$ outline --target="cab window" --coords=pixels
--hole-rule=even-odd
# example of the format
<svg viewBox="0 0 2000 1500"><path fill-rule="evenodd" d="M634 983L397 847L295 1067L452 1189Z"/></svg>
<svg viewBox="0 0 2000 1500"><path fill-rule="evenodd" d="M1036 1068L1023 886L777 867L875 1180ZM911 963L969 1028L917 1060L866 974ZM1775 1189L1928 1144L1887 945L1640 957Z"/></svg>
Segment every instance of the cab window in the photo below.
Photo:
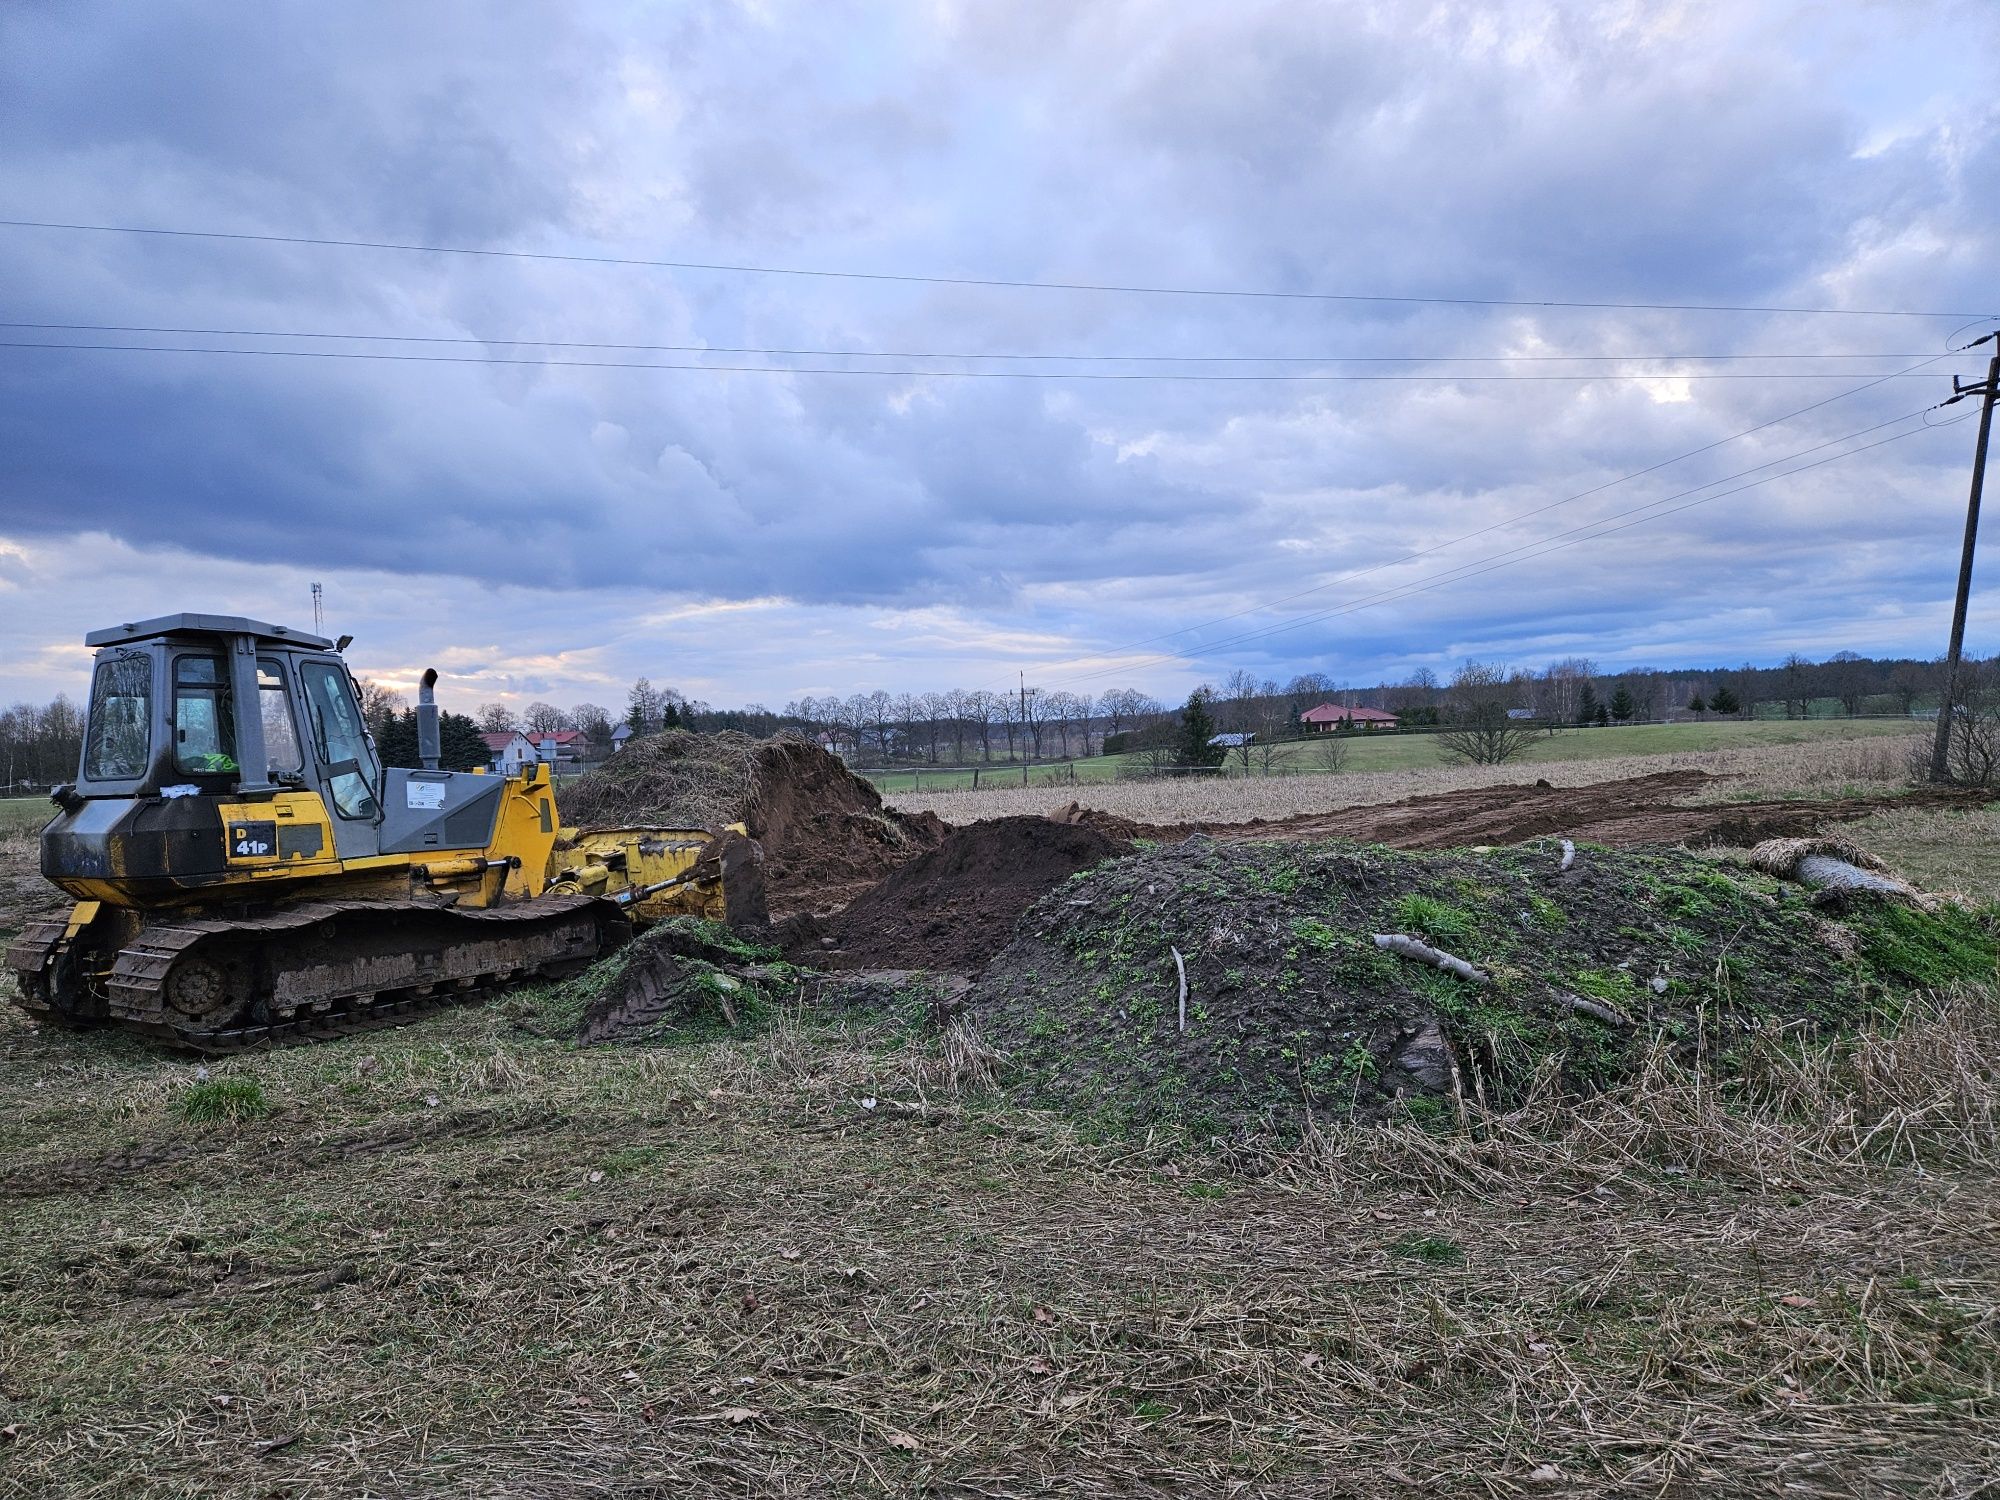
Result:
<svg viewBox="0 0 2000 1500"><path fill-rule="evenodd" d="M325 663L307 662L300 669L315 748L329 774L328 787L337 812L347 819L375 818L378 810L371 777L373 762L361 716L342 669Z"/></svg>
<svg viewBox="0 0 2000 1500"><path fill-rule="evenodd" d="M259 659L258 664L259 697L267 764L270 773L296 773L303 768L302 752L281 666L275 660Z"/></svg>
<svg viewBox="0 0 2000 1500"><path fill-rule="evenodd" d="M89 780L122 780L144 775L150 747L152 662L148 656L137 652L101 661L95 670L89 707L83 772Z"/></svg>
<svg viewBox="0 0 2000 1500"><path fill-rule="evenodd" d="M177 767L188 774L235 774L239 769L235 754L235 726L227 673L222 657L209 655L182 655L175 660L173 693L174 758Z"/></svg>

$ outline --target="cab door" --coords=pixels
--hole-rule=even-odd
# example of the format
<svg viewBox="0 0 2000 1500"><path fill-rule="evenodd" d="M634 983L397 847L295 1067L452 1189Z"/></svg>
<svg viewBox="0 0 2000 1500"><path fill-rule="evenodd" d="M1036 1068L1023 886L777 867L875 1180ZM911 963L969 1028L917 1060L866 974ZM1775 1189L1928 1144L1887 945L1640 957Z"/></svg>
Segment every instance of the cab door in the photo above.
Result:
<svg viewBox="0 0 2000 1500"><path fill-rule="evenodd" d="M370 857L378 853L381 809L377 791L381 784L380 769L346 671L339 662L306 658L298 659L299 679L318 782L331 814L336 847L341 859Z"/></svg>

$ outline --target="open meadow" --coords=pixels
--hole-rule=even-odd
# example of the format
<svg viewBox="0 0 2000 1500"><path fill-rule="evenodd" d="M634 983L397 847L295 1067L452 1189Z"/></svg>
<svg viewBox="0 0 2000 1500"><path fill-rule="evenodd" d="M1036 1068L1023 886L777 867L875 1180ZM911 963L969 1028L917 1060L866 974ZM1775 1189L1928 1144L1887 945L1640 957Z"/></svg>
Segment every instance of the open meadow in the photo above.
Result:
<svg viewBox="0 0 2000 1500"><path fill-rule="evenodd" d="M1739 744L1578 759L1522 758L1496 767L1443 763L1433 755L1425 763L1380 770L1343 768L1340 772L1266 777L1168 777L1103 782L1076 794L1090 806L1140 821L1168 822L1272 819L1396 801L1407 797L1549 779L1564 787L1605 783L1669 770L1698 770L1723 778L1714 795L1746 798L1777 795L1839 796L1906 785L1909 750L1923 742L1904 729L1896 736L1828 736L1770 744ZM1006 785L884 794L886 800L905 811L930 810L951 822L1048 810L1068 793L1065 787ZM1566 749L1576 742L1560 736L1546 743Z"/></svg>
<svg viewBox="0 0 2000 1500"><path fill-rule="evenodd" d="M1702 722L1616 726L1542 734L1512 764L1516 767L1691 754L1735 749L1822 745L1830 742L1907 739L1917 730L1907 718L1873 719L1719 719ZM1345 756L1339 775L1448 768L1431 733L1363 733L1340 738ZM1233 752L1223 767L1226 780L1324 774L1324 740L1286 741L1273 746L1269 767L1254 747L1248 770ZM1137 757L1128 754L1025 767L1028 787L1118 781L1140 770ZM973 790L973 768L869 770L864 772L886 796ZM1002 763L980 768L978 791L1003 790L1021 785L1024 767Z"/></svg>

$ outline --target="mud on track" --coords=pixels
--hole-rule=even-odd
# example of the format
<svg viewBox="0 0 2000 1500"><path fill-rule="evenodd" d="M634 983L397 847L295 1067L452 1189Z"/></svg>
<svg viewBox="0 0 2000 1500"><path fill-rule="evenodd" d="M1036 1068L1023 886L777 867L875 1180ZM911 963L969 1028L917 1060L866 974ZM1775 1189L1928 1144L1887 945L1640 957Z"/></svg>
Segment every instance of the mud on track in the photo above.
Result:
<svg viewBox="0 0 2000 1500"><path fill-rule="evenodd" d="M1341 838L1412 850L1516 843L1552 834L1621 848L1646 844L1749 845L1768 838L1806 836L1832 824L1865 817L1882 810L1981 805L1991 799L1987 794L1951 788L1922 788L1903 795L1835 800L1784 799L1681 805L1684 800L1719 788L1730 779L1697 770L1681 770L1563 789L1542 781L1412 797L1399 802L1275 820L1150 825L1072 805L1057 817L1117 837L1168 840L1199 832L1223 839L1302 842Z"/></svg>

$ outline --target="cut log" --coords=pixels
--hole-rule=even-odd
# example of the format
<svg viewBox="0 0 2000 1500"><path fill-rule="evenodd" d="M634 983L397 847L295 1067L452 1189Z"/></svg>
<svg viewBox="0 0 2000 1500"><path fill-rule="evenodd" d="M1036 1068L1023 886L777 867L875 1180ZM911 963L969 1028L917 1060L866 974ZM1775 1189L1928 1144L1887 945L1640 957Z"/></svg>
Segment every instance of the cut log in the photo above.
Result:
<svg viewBox="0 0 2000 1500"><path fill-rule="evenodd" d="M1631 1018L1609 1005L1575 994L1565 994L1562 999L1573 1010L1619 1028L1631 1028L1636 1024Z"/></svg>
<svg viewBox="0 0 2000 1500"><path fill-rule="evenodd" d="M1438 968L1466 981L1482 985L1490 983L1490 977L1471 963L1429 945L1414 937L1404 934L1379 934L1373 934L1373 941L1378 948L1412 960Z"/></svg>

